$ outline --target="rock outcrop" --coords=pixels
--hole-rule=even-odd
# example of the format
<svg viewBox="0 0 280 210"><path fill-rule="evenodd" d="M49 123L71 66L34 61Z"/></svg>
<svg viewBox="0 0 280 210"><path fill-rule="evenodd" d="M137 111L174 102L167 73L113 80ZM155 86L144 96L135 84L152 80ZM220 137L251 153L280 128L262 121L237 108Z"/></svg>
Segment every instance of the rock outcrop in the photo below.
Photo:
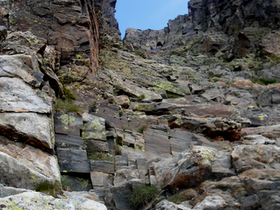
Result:
<svg viewBox="0 0 280 210"><path fill-rule="evenodd" d="M139 209L223 209L227 210L252 209L279 209L280 138L279 85L279 16L280 4L276 1L264 1L243 0L235 1L193 0L189 1L189 15L179 15L175 20L169 20L168 27L158 31L152 30L141 31L131 28L127 29L125 38L121 41L117 22L114 17L116 0L63 0L39 1L0 1L0 209L108 209L128 210ZM131 196L144 186L151 186L157 189L152 197L136 196L144 199L139 206L132 205Z"/></svg>

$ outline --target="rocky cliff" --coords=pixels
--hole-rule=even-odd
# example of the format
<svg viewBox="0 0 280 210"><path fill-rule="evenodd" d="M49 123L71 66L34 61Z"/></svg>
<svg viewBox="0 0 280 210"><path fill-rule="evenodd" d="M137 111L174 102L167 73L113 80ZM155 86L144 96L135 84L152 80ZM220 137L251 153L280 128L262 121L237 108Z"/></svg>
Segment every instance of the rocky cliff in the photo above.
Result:
<svg viewBox="0 0 280 210"><path fill-rule="evenodd" d="M228 210L253 209L280 209L279 182L280 167L279 76L280 66L279 41L279 15L280 5L278 1L254 0L225 1L221 0L190 0L189 13L168 21L168 27L158 31L127 29L125 38L121 41L117 22L114 17L116 0L89 0L5 1L0 2L0 194L0 209L116 209L121 210L144 209L198 209L224 209Z"/></svg>

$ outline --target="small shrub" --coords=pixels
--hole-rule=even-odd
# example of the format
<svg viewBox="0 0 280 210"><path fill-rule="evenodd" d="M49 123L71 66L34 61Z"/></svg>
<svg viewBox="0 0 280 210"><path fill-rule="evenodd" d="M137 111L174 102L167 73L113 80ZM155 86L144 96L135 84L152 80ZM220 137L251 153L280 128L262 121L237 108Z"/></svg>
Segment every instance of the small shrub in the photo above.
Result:
<svg viewBox="0 0 280 210"><path fill-rule="evenodd" d="M256 102L257 107L260 107L260 103L258 102Z"/></svg>
<svg viewBox="0 0 280 210"><path fill-rule="evenodd" d="M115 155L122 155L122 149L120 145L114 145Z"/></svg>
<svg viewBox="0 0 280 210"><path fill-rule="evenodd" d="M224 75L221 73L219 74L215 74L211 76L211 78L218 77L216 78L220 78Z"/></svg>
<svg viewBox="0 0 280 210"><path fill-rule="evenodd" d="M276 55L273 55L269 56L264 60L270 63L270 67L272 67L279 63L280 63L280 57L274 56Z"/></svg>
<svg viewBox="0 0 280 210"><path fill-rule="evenodd" d="M137 131L139 133L143 134L147 127L148 126L144 125L140 127Z"/></svg>
<svg viewBox="0 0 280 210"><path fill-rule="evenodd" d="M168 54L171 56L174 55L182 57L185 57L185 51L178 52L172 51Z"/></svg>
<svg viewBox="0 0 280 210"><path fill-rule="evenodd" d="M175 203L176 204L180 204L183 200L183 196L180 195L180 194L176 194L174 195L168 199L169 201Z"/></svg>
<svg viewBox="0 0 280 210"><path fill-rule="evenodd" d="M66 100L70 100L68 99L72 100L76 100L77 99L75 95L74 95L70 89L64 86L63 85L63 89Z"/></svg>
<svg viewBox="0 0 280 210"><path fill-rule="evenodd" d="M57 197L57 195L61 195L63 192L62 193L62 188L60 182L56 181L55 182L55 183L50 182L46 181L44 182L43 182L37 185L35 188L36 191L44 193L50 195L54 197Z"/></svg>
<svg viewBox="0 0 280 210"><path fill-rule="evenodd" d="M139 103L146 97L144 96L146 95L142 94L137 98L137 102Z"/></svg>
<svg viewBox="0 0 280 210"><path fill-rule="evenodd" d="M277 83L277 80L276 79L272 79L258 78L254 78L253 77L252 82L255 83L262 85L266 85L273 84Z"/></svg>
<svg viewBox="0 0 280 210"><path fill-rule="evenodd" d="M178 95L170 92L168 91L166 91L167 97L168 98L179 98L182 97Z"/></svg>
<svg viewBox="0 0 280 210"><path fill-rule="evenodd" d="M234 95L238 98L240 98L242 95L241 94L237 92L233 92L233 96Z"/></svg>
<svg viewBox="0 0 280 210"><path fill-rule="evenodd" d="M72 100L76 100L76 96L74 95L70 89L64 86L63 85L64 97L65 97L64 99L60 98L55 99L54 102L54 108L56 111L71 112L79 112L80 110L80 108L72 102L74 101Z"/></svg>
<svg viewBox="0 0 280 210"><path fill-rule="evenodd" d="M81 185L82 188L87 188L89 184L89 180L81 178L78 177L77 179Z"/></svg>
<svg viewBox="0 0 280 210"><path fill-rule="evenodd" d="M75 112L79 112L80 110L80 109L77 105L73 104L73 101L71 100L67 100L59 99L59 98L54 100L54 109L58 111Z"/></svg>
<svg viewBox="0 0 280 210"><path fill-rule="evenodd" d="M159 192L157 188L153 186L145 185L143 186L137 187L133 192L131 197L130 200L131 203L134 208L134 209L138 209L144 206L149 202L156 197Z"/></svg>

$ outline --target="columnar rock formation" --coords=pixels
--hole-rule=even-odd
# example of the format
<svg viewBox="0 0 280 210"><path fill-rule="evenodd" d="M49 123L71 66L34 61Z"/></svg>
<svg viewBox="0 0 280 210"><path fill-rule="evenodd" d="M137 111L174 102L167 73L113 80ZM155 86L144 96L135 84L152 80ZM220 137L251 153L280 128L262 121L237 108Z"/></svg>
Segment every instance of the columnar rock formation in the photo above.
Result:
<svg viewBox="0 0 280 210"><path fill-rule="evenodd" d="M114 17L116 0L84 0L10 1L0 1L0 198L0 208L6 209L65 209L116 209L120 210L145 209L224 209L228 210L253 209L279 209L280 138L279 85L279 14L280 6L277 1L257 1L190 0L189 13L168 21L168 27L158 31L127 29L125 38L121 41L117 22ZM131 194L137 192L138 186L155 186L159 193L152 198L143 201L143 206L132 206ZM53 197L33 190L50 193ZM155 47L155 52L149 49Z"/></svg>

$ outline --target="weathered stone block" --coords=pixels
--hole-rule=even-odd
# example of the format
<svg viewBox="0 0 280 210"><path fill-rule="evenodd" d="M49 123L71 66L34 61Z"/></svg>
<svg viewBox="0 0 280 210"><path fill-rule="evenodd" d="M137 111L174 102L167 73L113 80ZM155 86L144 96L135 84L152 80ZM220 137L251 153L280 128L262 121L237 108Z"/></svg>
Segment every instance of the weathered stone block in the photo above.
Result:
<svg viewBox="0 0 280 210"><path fill-rule="evenodd" d="M91 171L93 172L90 172L91 181L94 188L95 187L103 187L104 176L106 176L106 174L101 172Z"/></svg>
<svg viewBox="0 0 280 210"><path fill-rule="evenodd" d="M13 195L19 194L25 192L30 191L30 190L19 188L9 187L3 186L5 185L0 184L0 198L2 198Z"/></svg>
<svg viewBox="0 0 280 210"><path fill-rule="evenodd" d="M4 153L0 152L0 183L5 184L3 185L19 188L29 189L33 189L34 190L36 186L37 185L42 182L46 181L50 182L54 182L54 179L49 178L38 172L30 168L23 164L19 161L12 157Z"/></svg>
<svg viewBox="0 0 280 210"><path fill-rule="evenodd" d="M82 135L83 139L88 140L89 140L93 139L106 141L106 136L105 123L105 119L93 115L87 114L89 113L84 113L83 116L83 120L85 123L83 129Z"/></svg>
<svg viewBox="0 0 280 210"><path fill-rule="evenodd" d="M154 127L150 127L144 132L145 146L145 150L148 154L149 153L156 155L170 155L171 153L170 141L169 140L167 131L165 127L158 127L152 126Z"/></svg>
<svg viewBox="0 0 280 210"><path fill-rule="evenodd" d="M68 124L69 126L69 118L67 114L65 114L55 113L54 116L54 123L55 133L59 134L63 134L68 135L69 129Z"/></svg>
<svg viewBox="0 0 280 210"><path fill-rule="evenodd" d="M57 153L59 161L65 161L63 160L72 161L87 161L87 155L86 150L77 149L65 148L57 148Z"/></svg>
<svg viewBox="0 0 280 210"><path fill-rule="evenodd" d="M74 136L79 136L79 137L81 136L81 132L83 127L83 122L82 118L78 117L74 117L74 121L72 120L71 120L73 116L69 116L69 130L68 134Z"/></svg>
<svg viewBox="0 0 280 210"><path fill-rule="evenodd" d="M109 148L108 143L104 141L94 140L87 140L85 143L87 147L87 151L105 152L109 152Z"/></svg>
<svg viewBox="0 0 280 210"><path fill-rule="evenodd" d="M91 171L101 172L111 174L115 173L114 172L114 163L112 162L105 161L93 160L95 161L90 161L90 165Z"/></svg>
<svg viewBox="0 0 280 210"><path fill-rule="evenodd" d="M55 143L57 147L62 147L79 148L84 148L82 137L74 136L65 135L59 134L55 134Z"/></svg>
<svg viewBox="0 0 280 210"><path fill-rule="evenodd" d="M113 194L114 199L117 209L127 210L131 210L135 209L130 205L130 200L132 192L133 192L132 187L130 183L125 183L125 184L120 186L114 187L111 188L111 191Z"/></svg>
<svg viewBox="0 0 280 210"><path fill-rule="evenodd" d="M54 115L55 131L56 133L61 134L68 134L74 136L81 136L81 131L83 127L83 123L82 118L75 117L70 115L66 114L55 113Z"/></svg>
<svg viewBox="0 0 280 210"><path fill-rule="evenodd" d="M23 141L27 143L38 147L44 149L54 149L54 140L51 136L52 125L51 121L46 115L42 115L34 113L0 113L0 133L5 136L12 140Z"/></svg>
<svg viewBox="0 0 280 210"><path fill-rule="evenodd" d="M59 161L60 169L61 172L67 172L84 173L90 173L90 163L87 161Z"/></svg>
<svg viewBox="0 0 280 210"><path fill-rule="evenodd" d="M172 131L171 129L170 135L171 151L173 155L178 155L186 149L190 148L191 144L192 146L192 141L194 137L192 133L178 129L173 129Z"/></svg>
<svg viewBox="0 0 280 210"><path fill-rule="evenodd" d="M49 98L47 95L39 90L35 91L27 84L23 81L21 79L17 78L0 77L0 82L1 86L0 93L0 110L9 112L28 112L47 113L51 113L52 107L52 100L47 101L43 97L39 97L41 94L47 98Z"/></svg>

